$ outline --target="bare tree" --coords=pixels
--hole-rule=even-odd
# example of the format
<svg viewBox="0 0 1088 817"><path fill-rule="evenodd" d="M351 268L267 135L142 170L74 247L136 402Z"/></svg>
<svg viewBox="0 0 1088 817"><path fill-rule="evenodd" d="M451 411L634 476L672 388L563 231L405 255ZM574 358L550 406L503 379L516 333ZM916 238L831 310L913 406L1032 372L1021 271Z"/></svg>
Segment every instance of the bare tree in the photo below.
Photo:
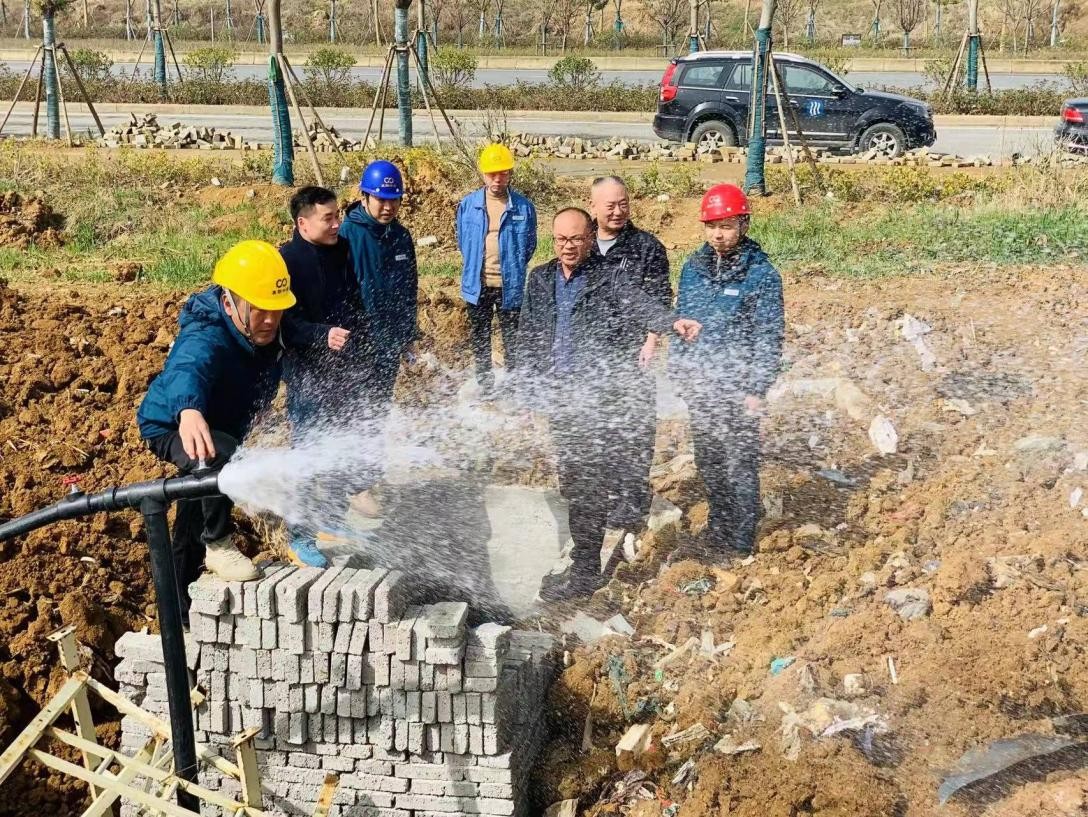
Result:
<svg viewBox="0 0 1088 817"><path fill-rule="evenodd" d="M644 10L648 17L662 30L662 46L666 53L671 52L675 47L676 38L684 23L684 19L687 14L689 4L688 0L648 0L644 5Z"/></svg>
<svg viewBox="0 0 1088 817"><path fill-rule="evenodd" d="M457 34L457 45L460 49L464 47L464 30L468 22L468 0L449 0L449 17Z"/></svg>
<svg viewBox="0 0 1088 817"><path fill-rule="evenodd" d="M871 0L874 10L873 17L870 30L873 40L879 43L882 38L882 27L881 12L883 0Z"/></svg>
<svg viewBox="0 0 1088 817"><path fill-rule="evenodd" d="M925 18L927 7L927 0L896 0L896 11L899 24L903 32L903 49L910 49L910 34Z"/></svg>
<svg viewBox="0 0 1088 817"><path fill-rule="evenodd" d="M561 50L565 53L569 37L574 20L581 10L581 0L555 0L553 5L554 11L552 18L553 29L560 38L561 42Z"/></svg>
<svg viewBox="0 0 1088 817"><path fill-rule="evenodd" d="M820 0L807 0L808 11L806 21L806 38L810 44L814 43L816 36L816 16L817 10Z"/></svg>
<svg viewBox="0 0 1088 817"><path fill-rule="evenodd" d="M803 0L777 0L776 7L776 15L783 38L783 48L789 49L789 34L791 29L794 29L802 8Z"/></svg>
<svg viewBox="0 0 1088 817"><path fill-rule="evenodd" d="M1044 14L1043 0L1019 0L1019 12L1020 24L1024 33L1023 46L1023 53L1027 53L1034 43L1037 23Z"/></svg>
<svg viewBox="0 0 1088 817"><path fill-rule="evenodd" d="M492 0L469 0L469 6L478 19L478 26L477 41L482 42L488 30L487 20L486 19L492 4Z"/></svg>

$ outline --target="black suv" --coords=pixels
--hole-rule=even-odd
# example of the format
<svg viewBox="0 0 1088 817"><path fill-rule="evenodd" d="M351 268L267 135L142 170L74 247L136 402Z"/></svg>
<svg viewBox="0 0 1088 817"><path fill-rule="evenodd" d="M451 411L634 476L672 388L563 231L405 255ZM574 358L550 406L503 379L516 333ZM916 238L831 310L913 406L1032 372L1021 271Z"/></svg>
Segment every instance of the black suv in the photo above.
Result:
<svg viewBox="0 0 1088 817"><path fill-rule="evenodd" d="M792 54L774 54L789 105L795 110L802 131L810 144L866 152L875 150L881 155L892 159L907 150L932 145L936 139L931 108L923 102L901 95L857 89L818 63ZM752 52L707 51L673 59L664 72L653 130L659 137L675 141L694 142L707 148L746 144L752 80ZM782 143L773 84L768 85L766 120L768 141ZM785 113L790 126L789 137L797 141L789 111Z"/></svg>

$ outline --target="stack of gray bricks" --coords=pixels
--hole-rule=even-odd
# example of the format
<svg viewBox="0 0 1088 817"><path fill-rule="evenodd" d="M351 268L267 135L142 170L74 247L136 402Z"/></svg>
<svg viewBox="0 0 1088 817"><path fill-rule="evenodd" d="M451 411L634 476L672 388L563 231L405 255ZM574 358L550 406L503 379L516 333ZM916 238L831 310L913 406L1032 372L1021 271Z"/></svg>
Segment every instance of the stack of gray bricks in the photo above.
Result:
<svg viewBox="0 0 1088 817"><path fill-rule="evenodd" d="M341 568L317 569L274 565L255 583L225 583L207 574L191 586L191 635L187 642L187 660L205 700L195 711L196 739L233 761L232 737L248 728L260 729L256 742L267 811L273 815L311 815L328 772L340 775L331 817L427 817L456 814L525 815L525 780L541 742L541 712L554 669L551 637L490 623L467 628L467 604L452 602L415 604L409 578L396 571ZM129 633L118 642L116 679L123 695L166 720L167 710L161 647L157 636ZM129 752L139 749L150 735L143 725L128 716L122 720L122 747ZM238 784L212 770L201 772L201 785L238 796ZM121 817L139 814L129 805Z"/></svg>

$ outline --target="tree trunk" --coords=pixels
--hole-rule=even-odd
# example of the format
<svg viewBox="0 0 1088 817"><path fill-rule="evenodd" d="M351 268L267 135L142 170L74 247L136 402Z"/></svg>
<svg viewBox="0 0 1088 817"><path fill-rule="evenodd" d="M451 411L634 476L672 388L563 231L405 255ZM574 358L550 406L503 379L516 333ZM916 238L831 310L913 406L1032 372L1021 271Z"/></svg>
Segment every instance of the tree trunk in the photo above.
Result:
<svg viewBox="0 0 1088 817"><path fill-rule="evenodd" d="M281 6L281 0L269 0L269 93L270 107L273 121L274 151L274 159L272 173L272 182L279 185L294 186L293 164L294 154L290 114L287 101L283 75L277 60L277 55L282 54L283 44Z"/></svg>
<svg viewBox="0 0 1088 817"><path fill-rule="evenodd" d="M54 59L54 50L56 41L55 32L55 19L53 10L47 10L43 12L42 21L44 56L43 86L45 91L47 138L52 139L60 139L59 80L56 71L56 65Z"/></svg>
<svg viewBox="0 0 1088 817"><path fill-rule="evenodd" d="M165 57L164 36L161 23L161 0L151 0L151 4L154 53L153 73L154 81L159 86L161 98L167 97L166 61Z"/></svg>
<svg viewBox="0 0 1088 817"><path fill-rule="evenodd" d="M763 0L759 26L756 32L753 65L753 80L749 121L751 125L748 134L748 151L744 187L746 191L760 195L766 193L765 174L766 127L766 98L769 63L768 58L772 48L772 29L776 0Z"/></svg>
<svg viewBox="0 0 1088 817"><path fill-rule="evenodd" d="M409 148L413 144L412 121L412 103L410 93L408 44L408 11L411 0L395 0L395 15L394 38L398 47L397 56L397 95L399 114L399 132L401 144Z"/></svg>

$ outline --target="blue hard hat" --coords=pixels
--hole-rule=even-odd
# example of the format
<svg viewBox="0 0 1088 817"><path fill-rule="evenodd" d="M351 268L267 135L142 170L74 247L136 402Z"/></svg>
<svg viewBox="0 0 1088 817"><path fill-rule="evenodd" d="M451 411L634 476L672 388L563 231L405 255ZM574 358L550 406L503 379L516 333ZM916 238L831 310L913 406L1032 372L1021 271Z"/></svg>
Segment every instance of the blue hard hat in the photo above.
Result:
<svg viewBox="0 0 1088 817"><path fill-rule="evenodd" d="M376 160L367 165L362 174L359 187L361 192L374 196L380 199L400 199L404 193L402 176L400 170L391 162L384 160Z"/></svg>

